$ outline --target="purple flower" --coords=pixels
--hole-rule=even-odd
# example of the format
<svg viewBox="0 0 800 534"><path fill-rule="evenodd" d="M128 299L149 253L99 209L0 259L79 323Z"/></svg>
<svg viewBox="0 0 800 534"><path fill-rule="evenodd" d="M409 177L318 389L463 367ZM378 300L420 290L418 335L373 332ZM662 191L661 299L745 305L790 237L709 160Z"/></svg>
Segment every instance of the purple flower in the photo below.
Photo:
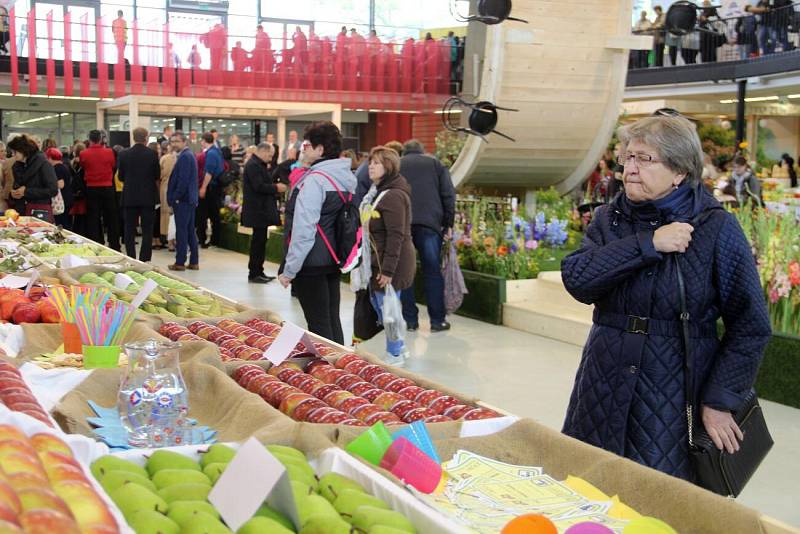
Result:
<svg viewBox="0 0 800 534"><path fill-rule="evenodd" d="M528 250L536 250L538 247L538 241L534 240L527 240L525 244L525 248Z"/></svg>

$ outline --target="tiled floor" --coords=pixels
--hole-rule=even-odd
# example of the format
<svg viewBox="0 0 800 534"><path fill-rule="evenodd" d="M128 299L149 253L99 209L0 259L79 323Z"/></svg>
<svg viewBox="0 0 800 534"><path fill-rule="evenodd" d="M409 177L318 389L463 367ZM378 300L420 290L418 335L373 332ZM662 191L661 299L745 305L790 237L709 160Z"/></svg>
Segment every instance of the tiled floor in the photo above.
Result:
<svg viewBox="0 0 800 534"><path fill-rule="evenodd" d="M410 334L410 347L413 357L406 363L409 369L520 416L530 417L553 428L560 429L581 351L575 346L457 316L450 319L454 329L447 333L431 334L422 309L420 331ZM800 461L796 458L800 447L800 410L763 400L763 407L775 441L773 450L738 501L788 523L800 526L800 488ZM201 271L182 273L185 277L221 294L255 307L272 310L290 321L305 325L299 303L276 282L265 285L247 284L247 257L236 253L212 248L201 252ZM351 339L353 295L343 286L341 307L345 339ZM173 256L164 251L156 251L153 263L163 267L172 262ZM372 353L381 354L383 347L383 335L364 344ZM275 275L276 265L267 265L267 273Z"/></svg>

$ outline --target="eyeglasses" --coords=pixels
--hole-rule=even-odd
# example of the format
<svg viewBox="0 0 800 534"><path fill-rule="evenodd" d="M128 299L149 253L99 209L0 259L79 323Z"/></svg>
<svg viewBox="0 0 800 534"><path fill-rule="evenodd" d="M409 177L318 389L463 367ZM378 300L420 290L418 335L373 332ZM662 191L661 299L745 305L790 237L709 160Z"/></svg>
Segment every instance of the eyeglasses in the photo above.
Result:
<svg viewBox="0 0 800 534"><path fill-rule="evenodd" d="M313 145L309 142L303 142L301 145L301 149L305 150L307 148L311 148L312 146Z"/></svg>
<svg viewBox="0 0 800 534"><path fill-rule="evenodd" d="M626 165L630 161L635 159L637 166L646 167L651 165L655 163L660 163L661 161L648 154L629 154L625 156L619 156L616 161L620 165Z"/></svg>

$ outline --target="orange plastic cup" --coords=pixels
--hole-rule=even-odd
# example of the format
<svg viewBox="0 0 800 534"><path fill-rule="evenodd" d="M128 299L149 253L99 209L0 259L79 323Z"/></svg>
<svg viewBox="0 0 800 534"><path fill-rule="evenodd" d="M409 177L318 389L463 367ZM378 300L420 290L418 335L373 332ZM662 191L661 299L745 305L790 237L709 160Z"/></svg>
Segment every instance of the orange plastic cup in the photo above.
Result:
<svg viewBox="0 0 800 534"><path fill-rule="evenodd" d="M76 324L72 323L63 322L61 323L63 342L64 340L64 349L65 353L82 354L82 346L83 346L79 330Z"/></svg>

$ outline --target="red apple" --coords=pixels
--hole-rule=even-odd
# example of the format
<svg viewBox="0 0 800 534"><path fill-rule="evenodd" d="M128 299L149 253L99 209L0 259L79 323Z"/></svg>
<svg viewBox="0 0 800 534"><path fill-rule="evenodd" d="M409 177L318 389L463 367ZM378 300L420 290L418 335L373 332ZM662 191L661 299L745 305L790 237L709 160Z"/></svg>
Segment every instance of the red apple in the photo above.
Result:
<svg viewBox="0 0 800 534"><path fill-rule="evenodd" d="M49 482L45 472L44 474L29 472L21 472L9 476L7 483L18 493L26 489L37 488L45 488L49 487Z"/></svg>
<svg viewBox="0 0 800 534"><path fill-rule="evenodd" d="M321 366L331 366L330 362L322 358L314 358L305 365L304 371L310 374L316 367Z"/></svg>
<svg viewBox="0 0 800 534"><path fill-rule="evenodd" d="M343 374L340 378L336 380L335 384L343 389L349 390L349 387L354 384L362 381L361 377L357 375L351 374Z"/></svg>
<svg viewBox="0 0 800 534"><path fill-rule="evenodd" d="M449 422L453 420L443 415L436 415L434 416L425 418L424 422L427 424L432 423L433 423Z"/></svg>
<svg viewBox="0 0 800 534"><path fill-rule="evenodd" d="M276 408L280 403L276 396L276 394L286 389L292 387L287 384L276 380L276 381L265 384L259 391L259 395L267 402Z"/></svg>
<svg viewBox="0 0 800 534"><path fill-rule="evenodd" d="M68 509L66 514L52 509L33 509L22 514L19 519L22 526L26 534L80 534L80 530Z"/></svg>
<svg viewBox="0 0 800 534"><path fill-rule="evenodd" d="M49 489L28 489L17 492L22 505L23 511L28 511L38 509L45 509L58 511L68 516L72 515L66 503L55 493Z"/></svg>
<svg viewBox="0 0 800 534"><path fill-rule="evenodd" d="M342 369L346 367L350 363L356 361L365 361L353 353L348 353L337 359L335 365L338 368Z"/></svg>
<svg viewBox="0 0 800 534"><path fill-rule="evenodd" d="M391 410L394 405L403 400L404 400L402 396L396 393L384 392L376 398L372 402L387 411Z"/></svg>
<svg viewBox="0 0 800 534"><path fill-rule="evenodd" d="M197 332L203 328L211 328L209 327L211 326L204 322L200 321L193 321L187 325L187 328L193 333L197 334Z"/></svg>
<svg viewBox="0 0 800 534"><path fill-rule="evenodd" d="M476 408L464 414L463 419L466 420L478 420L495 418L501 416L493 410L486 408Z"/></svg>
<svg viewBox="0 0 800 534"><path fill-rule="evenodd" d="M399 417L399 418L404 420L406 415L412 410L419 408L419 405L412 401L406 400L402 400L394 404L390 411Z"/></svg>
<svg viewBox="0 0 800 534"><path fill-rule="evenodd" d="M417 396L414 400L418 403L423 406L428 406L436 399L445 395L438 390L430 389L424 391Z"/></svg>
<svg viewBox="0 0 800 534"><path fill-rule="evenodd" d="M380 407L373 404L368 404L355 409L350 415L363 421L364 421L369 417L373 415L385 411Z"/></svg>
<svg viewBox="0 0 800 534"><path fill-rule="evenodd" d="M378 365L373 365L364 366L359 374L361 377L367 381L371 382L374 377L387 371L384 368Z"/></svg>
<svg viewBox="0 0 800 534"><path fill-rule="evenodd" d="M208 341L216 343L220 342L229 337L234 337L229 334L223 330L218 328L214 328L209 334L207 338Z"/></svg>
<svg viewBox="0 0 800 534"><path fill-rule="evenodd" d="M231 351L242 344L238 339L229 339L222 342L218 343L219 347L227 350Z"/></svg>
<svg viewBox="0 0 800 534"><path fill-rule="evenodd" d="M356 395L360 396L364 393L373 389L377 389L371 383L363 381L359 381L349 386L347 389L349 391Z"/></svg>
<svg viewBox="0 0 800 534"><path fill-rule="evenodd" d="M333 407L345 413L353 413L356 408L366 405L371 404L367 400L361 397L354 396L352 397L348 397L341 400Z"/></svg>
<svg viewBox="0 0 800 534"><path fill-rule="evenodd" d="M282 371L286 369L292 369L299 372L302 372L300 365L295 362L284 362L277 366L273 366L269 369L268 373L276 376Z"/></svg>
<svg viewBox="0 0 800 534"><path fill-rule="evenodd" d="M319 407L308 414L305 420L306 422L315 423L321 423L323 419L327 416L331 414L340 413L339 411L332 407L325 405L326 406Z"/></svg>
<svg viewBox="0 0 800 534"><path fill-rule="evenodd" d="M458 405L459 401L453 397L445 395L435 399L428 406L431 410L438 414L443 414L445 410L451 407Z"/></svg>
<svg viewBox="0 0 800 534"><path fill-rule="evenodd" d="M15 324L32 323L39 323L41 320L41 314L36 304L28 302L23 302L14 307L12 314L12 319Z"/></svg>
<svg viewBox="0 0 800 534"><path fill-rule="evenodd" d="M369 381L379 388L386 390L385 389L390 383L399 378L392 373L385 372L375 376Z"/></svg>
<svg viewBox="0 0 800 534"><path fill-rule="evenodd" d="M252 393L256 393L257 394L264 385L272 381L276 381L275 377L265 374L256 376L249 380L246 389Z"/></svg>
<svg viewBox="0 0 800 534"><path fill-rule="evenodd" d="M276 380L278 380L271 375L269 375L262 369L256 366L255 365L253 369L249 369L245 372L241 374L240 378L238 380L239 385L245 388L247 388L251 380L252 380L258 377L268 376Z"/></svg>
<svg viewBox="0 0 800 534"><path fill-rule="evenodd" d="M373 387L373 389L368 390L360 395L371 402L374 402L377 397L385 392L379 388Z"/></svg>
<svg viewBox="0 0 800 534"><path fill-rule="evenodd" d="M232 378L239 383L241 379L248 371L260 371L266 373L264 369L254 364L245 364L236 368L231 374Z"/></svg>
<svg viewBox="0 0 800 534"><path fill-rule="evenodd" d="M348 374L347 371L330 366L331 367L325 367L322 375L319 379L327 383L335 384L337 380Z"/></svg>
<svg viewBox="0 0 800 534"><path fill-rule="evenodd" d="M359 359L350 362L343 368L348 372L361 375L361 371L366 367L370 365L369 361Z"/></svg>
<svg viewBox="0 0 800 534"><path fill-rule="evenodd" d="M61 319L58 311L54 304L48 299L40 299L37 304L42 323L59 323Z"/></svg>
<svg viewBox="0 0 800 534"><path fill-rule="evenodd" d="M398 378L387 385L384 389L391 392L399 392L404 389L416 385L413 381L407 378Z"/></svg>
<svg viewBox="0 0 800 534"><path fill-rule="evenodd" d="M475 407L461 404L457 404L446 409L442 414L454 420L458 420L462 418L466 413L474 409Z"/></svg>
<svg viewBox="0 0 800 534"><path fill-rule="evenodd" d="M324 383L314 378L307 374L308 380L304 381L302 385L297 387L303 391L310 394L313 394L315 390L325 385Z"/></svg>
<svg viewBox="0 0 800 534"><path fill-rule="evenodd" d="M245 347L238 353L237 357L243 360L254 361L264 360L263 352L257 349L249 347Z"/></svg>
<svg viewBox="0 0 800 534"><path fill-rule="evenodd" d="M362 421L358 419L354 418L351 418L340 422L339 424L347 426L352 426L364 427L368 426Z"/></svg>
<svg viewBox="0 0 800 534"><path fill-rule="evenodd" d="M427 408L416 408L406 413L405 419L403 419L405 423L410 423L437 415Z"/></svg>
<svg viewBox="0 0 800 534"><path fill-rule="evenodd" d="M401 423L400 419L394 414L390 412L382 411L374 414L363 420L369 426L371 426L379 421L386 423L394 422Z"/></svg>
<svg viewBox="0 0 800 534"><path fill-rule="evenodd" d="M332 391L321 399L329 405L335 407L342 400L350 397L354 397L354 394L344 390L339 389Z"/></svg>
<svg viewBox="0 0 800 534"><path fill-rule="evenodd" d="M8 483L0 481L0 506L3 506L12 512L15 516L20 514L22 511L22 505L15 491ZM349 419L349 416L345 417Z"/></svg>
<svg viewBox="0 0 800 534"><path fill-rule="evenodd" d="M324 400L325 397L331 393L336 391L340 391L339 387L333 384L326 384L322 383L325 385L318 387L313 391L313 395L320 399Z"/></svg>
<svg viewBox="0 0 800 534"><path fill-rule="evenodd" d="M314 397L300 391L290 393L284 397L279 406L279 410L290 417L294 418L294 412L301 402L310 399L314 399Z"/></svg>
<svg viewBox="0 0 800 534"><path fill-rule="evenodd" d="M293 368L285 368L274 374L278 379L287 383L290 378L294 376L301 376L305 373L297 369Z"/></svg>
<svg viewBox="0 0 800 534"><path fill-rule="evenodd" d="M311 376L304 373L300 373L298 374L294 374L286 380L286 384L287 383L302 390L305 383L316 380L315 378Z"/></svg>
<svg viewBox="0 0 800 534"><path fill-rule="evenodd" d="M317 422L324 424L341 424L345 421L352 419L352 416L343 412L335 411L336 412L327 415Z"/></svg>
<svg viewBox="0 0 800 534"><path fill-rule="evenodd" d="M327 406L324 402L314 397L311 397L299 403L293 412L292 416L295 420L302 421L307 421L309 414L316 410Z"/></svg>

